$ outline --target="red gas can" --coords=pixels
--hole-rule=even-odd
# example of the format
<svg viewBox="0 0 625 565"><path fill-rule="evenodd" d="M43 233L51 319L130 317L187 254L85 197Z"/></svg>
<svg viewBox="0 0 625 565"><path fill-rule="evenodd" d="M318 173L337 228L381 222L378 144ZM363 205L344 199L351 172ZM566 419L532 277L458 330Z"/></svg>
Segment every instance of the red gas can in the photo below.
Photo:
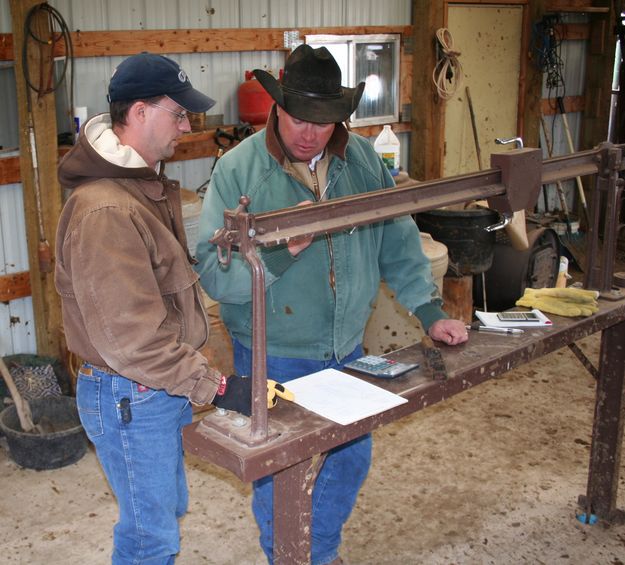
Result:
<svg viewBox="0 0 625 565"><path fill-rule="evenodd" d="M241 83L238 89L238 97L239 117L242 122L247 122L251 124L265 124L273 103L273 99L255 78L252 71L245 71L245 82Z"/></svg>

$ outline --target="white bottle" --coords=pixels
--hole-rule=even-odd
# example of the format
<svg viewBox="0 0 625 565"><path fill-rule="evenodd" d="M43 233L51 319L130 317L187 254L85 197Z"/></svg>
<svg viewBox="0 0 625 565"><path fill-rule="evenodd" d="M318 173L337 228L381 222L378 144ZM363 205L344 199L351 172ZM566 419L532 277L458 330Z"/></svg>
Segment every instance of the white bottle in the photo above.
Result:
<svg viewBox="0 0 625 565"><path fill-rule="evenodd" d="M399 173L400 165L400 144L399 140L392 130L390 125L384 125L382 130L374 142L374 148L377 154L378 153L393 176L395 176Z"/></svg>

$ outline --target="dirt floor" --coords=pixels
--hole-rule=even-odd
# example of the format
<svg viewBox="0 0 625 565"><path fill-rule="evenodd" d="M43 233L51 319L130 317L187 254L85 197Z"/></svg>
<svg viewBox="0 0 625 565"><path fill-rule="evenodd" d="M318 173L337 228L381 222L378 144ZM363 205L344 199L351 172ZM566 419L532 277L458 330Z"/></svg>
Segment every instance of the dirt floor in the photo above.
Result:
<svg viewBox="0 0 625 565"><path fill-rule="evenodd" d="M516 564L520 563L625 564L625 525L584 525L576 519L578 495L585 493L594 397L594 381L568 349L564 349L375 432L374 463L345 532L342 553L348 564ZM0 561L9 564L104 564L110 562L111 534L116 517L116 505L92 451L76 464L57 470L39 472L20 468L7 456L6 439L1 439L0 448L1 493L0 502ZM250 510L250 488L228 472L188 456L188 473L191 495L190 511L182 522L182 550L177 561L180 565L211 564L260 564L265 562L257 544L257 532ZM579 343L595 364L598 356L598 335ZM623 464L618 507L625 508Z"/></svg>
<svg viewBox="0 0 625 565"><path fill-rule="evenodd" d="M586 492L595 382L569 349L565 348L379 430L374 433L374 463L345 531L341 554L349 565L554 564L625 564L625 525L583 524L576 517L578 496ZM18 467L9 457L5 438L0 439L0 562L10 564L47 565L103 565L110 562L112 529L116 519L116 505L92 450L76 464L57 470L36 472ZM191 499L189 512L182 522L182 550L177 561L178 565L259 565L266 562L257 544L257 531L250 509L251 485L242 483L230 473L188 455L187 465ZM595 335L577 343L596 366L598 359L599 335ZM621 462L618 507L625 510L625 462Z"/></svg>

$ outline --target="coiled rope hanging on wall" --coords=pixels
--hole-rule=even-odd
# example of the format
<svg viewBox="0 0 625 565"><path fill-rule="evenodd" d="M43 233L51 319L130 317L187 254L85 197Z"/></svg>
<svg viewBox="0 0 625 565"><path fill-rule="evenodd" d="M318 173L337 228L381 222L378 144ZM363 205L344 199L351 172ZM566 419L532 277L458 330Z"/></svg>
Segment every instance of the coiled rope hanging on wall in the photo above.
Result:
<svg viewBox="0 0 625 565"><path fill-rule="evenodd" d="M446 28L440 28L436 33L436 37L438 41L437 47L438 55L438 59L432 74L433 83L440 97L445 100L450 99L461 86L463 79L463 75L462 66L459 60L461 52L454 49L454 42L451 32Z"/></svg>
<svg viewBox="0 0 625 565"><path fill-rule="evenodd" d="M24 42L22 48L22 56L24 72L24 77L28 86L40 97L57 90L64 80L68 68L73 71L73 48L70 31L60 12L45 2L34 6L27 13L24 25ZM32 81L29 67L28 46L28 41L33 41L37 48L42 67L47 64L47 69L42 68L36 84ZM65 54L59 79L55 79L54 72L55 50L57 43L63 43ZM40 13L44 13L49 21L50 33L45 37L39 36L34 23Z"/></svg>
<svg viewBox="0 0 625 565"><path fill-rule="evenodd" d="M24 77L27 87L27 102L30 112L31 108L31 90L36 93L38 99L50 93L57 91L66 79L69 71L68 87L69 93L69 113L67 117L69 124L69 131L73 131L74 127L73 117L74 99L74 58L73 45L70 30L61 13L47 3L43 2L32 7L27 14L24 24L24 38L22 48L22 60ZM40 37L37 23L38 19L42 13L48 20L49 33ZM34 77L30 67L29 48L32 49L33 57L37 57L39 69L38 76ZM63 46L62 66L59 73L55 73L55 61L61 57L56 56L57 44Z"/></svg>

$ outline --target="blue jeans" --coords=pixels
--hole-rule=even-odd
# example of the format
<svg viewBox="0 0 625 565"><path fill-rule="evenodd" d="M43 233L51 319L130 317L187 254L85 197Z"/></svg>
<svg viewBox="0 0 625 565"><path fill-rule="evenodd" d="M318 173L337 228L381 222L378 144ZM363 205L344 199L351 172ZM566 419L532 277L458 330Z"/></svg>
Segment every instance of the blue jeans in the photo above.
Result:
<svg viewBox="0 0 625 565"><path fill-rule="evenodd" d="M81 422L90 440L95 446L98 458L119 505L119 520L114 528L113 565L172 565L180 547L178 518L186 512L188 504L188 492L184 468L181 430L183 426L191 423L192 411L188 399L144 387L120 375L107 373L85 364L78 374L76 397Z"/></svg>
<svg viewBox="0 0 625 565"><path fill-rule="evenodd" d="M355 505L358 492L366 477L371 463L372 439L368 434L330 450L316 481L312 497L311 561L313 565L323 565L329 563L338 557L338 551L341 541L341 530ZM345 363L363 355L360 346L340 363L335 359L327 361L320 361L267 356L267 377L282 383L327 368L340 369ZM273 564L273 476L268 476L254 482L252 509L260 531L260 544L268 559L269 563ZM240 375L252 375L252 352L236 340L233 340L235 370Z"/></svg>

